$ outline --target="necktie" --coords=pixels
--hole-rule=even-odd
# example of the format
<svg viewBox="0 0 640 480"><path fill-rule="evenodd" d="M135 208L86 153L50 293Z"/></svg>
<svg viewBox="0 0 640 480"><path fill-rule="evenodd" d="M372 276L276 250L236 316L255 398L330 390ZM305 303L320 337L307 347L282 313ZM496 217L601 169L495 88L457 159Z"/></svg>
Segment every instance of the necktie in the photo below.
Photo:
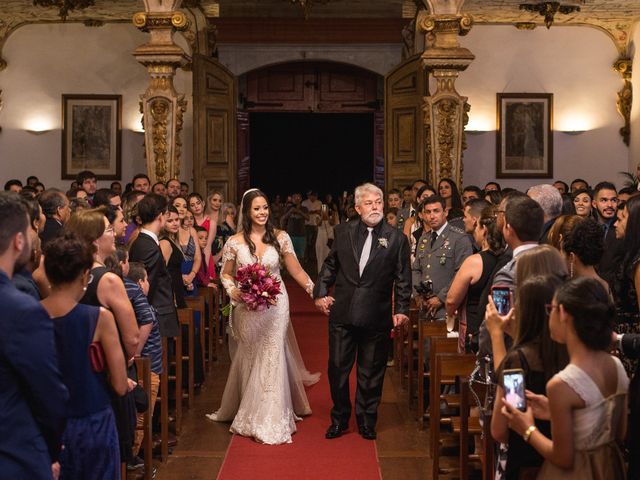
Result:
<svg viewBox="0 0 640 480"><path fill-rule="evenodd" d="M437 232L433 231L431 233L431 237L430 246L432 249L436 241L438 234L437 236Z"/></svg>
<svg viewBox="0 0 640 480"><path fill-rule="evenodd" d="M369 259L372 242L372 232L373 228L367 226L368 234L364 244L359 263L359 272L361 276Z"/></svg>

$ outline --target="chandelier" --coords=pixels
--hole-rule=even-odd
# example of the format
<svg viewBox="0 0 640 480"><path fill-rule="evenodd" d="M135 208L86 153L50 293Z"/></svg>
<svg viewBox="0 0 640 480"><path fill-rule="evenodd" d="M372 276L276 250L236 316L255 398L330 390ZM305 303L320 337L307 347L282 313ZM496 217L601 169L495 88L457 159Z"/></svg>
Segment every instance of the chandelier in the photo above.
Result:
<svg viewBox="0 0 640 480"><path fill-rule="evenodd" d="M37 6L48 7L57 7L59 10L59 16L65 21L70 11L77 9L84 9L91 6L95 5L95 0L33 0L33 4Z"/></svg>
<svg viewBox="0 0 640 480"><path fill-rule="evenodd" d="M327 4L331 0L288 0L293 4L298 4L304 11L305 19L308 17L313 6L317 4Z"/></svg>
<svg viewBox="0 0 640 480"><path fill-rule="evenodd" d="M580 11L580 6L563 4L557 1L548 1L544 2L540 2L533 4L528 3L519 5L519 9L538 13L542 16L544 16L544 22L548 30L554 22L554 18L557 13L564 14L568 14Z"/></svg>

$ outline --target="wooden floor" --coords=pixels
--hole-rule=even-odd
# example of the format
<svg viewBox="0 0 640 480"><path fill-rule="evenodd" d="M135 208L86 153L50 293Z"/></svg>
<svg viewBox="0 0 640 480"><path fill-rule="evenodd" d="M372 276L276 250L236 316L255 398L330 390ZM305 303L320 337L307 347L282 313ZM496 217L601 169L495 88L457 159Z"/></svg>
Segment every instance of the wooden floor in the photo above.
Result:
<svg viewBox="0 0 640 480"><path fill-rule="evenodd" d="M191 410L186 410L183 422L183 431L179 438L179 443L165 465L157 461L157 480L211 480L215 479L221 467L231 436L228 430L228 424L219 424L206 420L204 415L213 411L217 408L221 398L229 365L228 357L223 355L224 359L216 365L208 375L204 386L195 398L194 405ZM415 408L410 410L407 404L406 393L398 385L394 369L388 368L382 402L379 413L377 448L383 480L422 480L430 478L430 459L428 453L428 430L419 431L415 417ZM327 415L327 427L329 423L328 412L319 412L318 415ZM318 442L329 441L319 437Z"/></svg>

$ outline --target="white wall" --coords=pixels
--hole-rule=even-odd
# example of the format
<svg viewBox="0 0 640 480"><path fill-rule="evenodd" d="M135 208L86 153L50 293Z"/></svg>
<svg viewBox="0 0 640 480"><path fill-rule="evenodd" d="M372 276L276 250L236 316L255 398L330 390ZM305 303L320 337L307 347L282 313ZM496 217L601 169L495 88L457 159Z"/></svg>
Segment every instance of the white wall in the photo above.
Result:
<svg viewBox="0 0 640 480"><path fill-rule="evenodd" d="M482 185L495 178L496 140L496 92L554 93L554 178L570 182L573 178L581 177L592 183L606 179L622 186L622 180L616 173L628 170L629 151L618 132L624 121L616 109L616 94L623 85L619 75L611 68L618 55L613 43L603 32L587 27L553 27L549 30L539 27L532 31L519 31L513 27L475 25L467 36L461 38L461 43L475 54L476 58L467 70L461 74L457 84L458 92L469 97L471 106L470 129L490 130L481 134L467 136L468 148L464 155L464 183ZM499 179L501 185L524 189L535 184L548 182L548 179L515 180ZM567 135L559 131L588 129L581 135Z"/></svg>
<svg viewBox="0 0 640 480"><path fill-rule="evenodd" d="M631 119L630 151L629 160L629 171L635 172L637 164L640 163L640 75L637 71L637 65L640 65L640 48L637 47L640 45L640 29L636 23L635 31L632 38L632 53L633 65L636 66L636 72L632 77L632 84L634 99L632 106Z"/></svg>
<svg viewBox="0 0 640 480"><path fill-rule="evenodd" d="M148 41L148 35L137 30L132 24L109 24L98 28L75 24L31 25L20 28L10 36L3 50L3 55L8 63L7 69L0 73L0 86L4 107L0 113L0 180L18 178L24 182L28 175L36 174L47 187L69 188L71 180L61 180L61 142L62 94L122 94L122 186L137 172L146 172L143 145L143 134L133 132L140 129L139 96L146 90L148 83L146 69L131 56L135 48ZM186 94L188 103L183 132L182 178L190 181L192 166L192 74L179 70L175 82L176 91ZM35 119L47 123L52 131L37 135L25 131ZM100 181L98 187L107 187L112 181Z"/></svg>

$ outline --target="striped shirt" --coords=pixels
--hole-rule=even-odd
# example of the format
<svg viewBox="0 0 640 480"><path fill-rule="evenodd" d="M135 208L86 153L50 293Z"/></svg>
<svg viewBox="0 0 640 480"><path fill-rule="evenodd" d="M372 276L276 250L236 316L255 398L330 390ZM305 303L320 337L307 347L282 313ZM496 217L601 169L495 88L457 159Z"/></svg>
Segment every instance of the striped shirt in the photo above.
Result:
<svg viewBox="0 0 640 480"><path fill-rule="evenodd" d="M150 358L152 372L158 374L162 374L162 346L157 317L155 310L149 303L140 286L128 278L124 277L124 282L128 297L132 304L136 317L137 322L139 327L150 324L152 324L151 330L141 353L141 356Z"/></svg>

